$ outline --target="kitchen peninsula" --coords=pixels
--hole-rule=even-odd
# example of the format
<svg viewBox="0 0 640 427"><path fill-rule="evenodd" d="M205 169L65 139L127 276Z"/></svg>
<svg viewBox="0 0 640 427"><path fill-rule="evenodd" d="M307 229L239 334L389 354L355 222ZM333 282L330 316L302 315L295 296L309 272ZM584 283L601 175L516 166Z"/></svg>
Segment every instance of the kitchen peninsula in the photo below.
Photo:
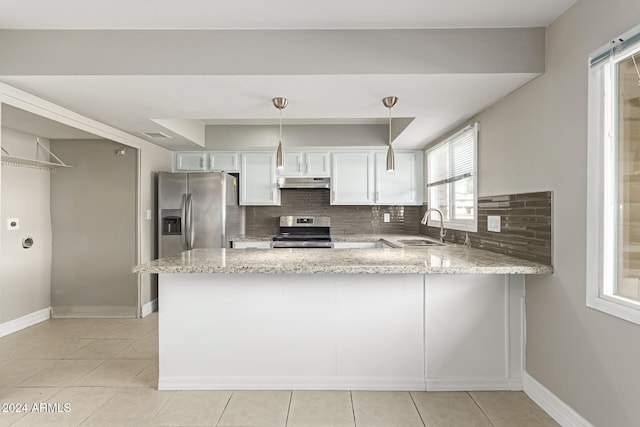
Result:
<svg viewBox="0 0 640 427"><path fill-rule="evenodd" d="M412 248L408 247L365 249L197 249L134 267L134 273L159 273L159 389L179 390L198 389L290 389L449 390L521 389L524 347L524 274L551 274L552 267L456 245ZM401 246L390 240L391 246Z"/></svg>

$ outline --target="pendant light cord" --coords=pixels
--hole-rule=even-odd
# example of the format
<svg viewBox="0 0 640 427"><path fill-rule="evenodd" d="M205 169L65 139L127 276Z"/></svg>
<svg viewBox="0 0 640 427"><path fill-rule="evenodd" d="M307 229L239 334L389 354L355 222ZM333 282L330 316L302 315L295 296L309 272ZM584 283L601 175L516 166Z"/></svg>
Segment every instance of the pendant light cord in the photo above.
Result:
<svg viewBox="0 0 640 427"><path fill-rule="evenodd" d="M279 139L280 144L282 141L282 108L279 108L279 135L280 133Z"/></svg>
<svg viewBox="0 0 640 427"><path fill-rule="evenodd" d="M638 85L640 85L640 71L637 64L635 59L635 55L631 55L636 72L638 76Z"/></svg>
<svg viewBox="0 0 640 427"><path fill-rule="evenodd" d="M392 144L391 135L391 125L392 121L391 116L391 108L393 107L389 107L389 141L389 146L393 145Z"/></svg>

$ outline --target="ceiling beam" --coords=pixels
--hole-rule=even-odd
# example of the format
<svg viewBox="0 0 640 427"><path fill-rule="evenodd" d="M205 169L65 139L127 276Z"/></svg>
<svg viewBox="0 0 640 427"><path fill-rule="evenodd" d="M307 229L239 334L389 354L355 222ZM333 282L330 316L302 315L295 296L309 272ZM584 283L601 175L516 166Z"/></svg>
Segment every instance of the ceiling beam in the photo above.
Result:
<svg viewBox="0 0 640 427"><path fill-rule="evenodd" d="M0 31L0 76L125 75L315 75L366 74L464 74L487 73L543 73L545 63L544 28L488 28L480 29L353 30L4 30Z"/></svg>

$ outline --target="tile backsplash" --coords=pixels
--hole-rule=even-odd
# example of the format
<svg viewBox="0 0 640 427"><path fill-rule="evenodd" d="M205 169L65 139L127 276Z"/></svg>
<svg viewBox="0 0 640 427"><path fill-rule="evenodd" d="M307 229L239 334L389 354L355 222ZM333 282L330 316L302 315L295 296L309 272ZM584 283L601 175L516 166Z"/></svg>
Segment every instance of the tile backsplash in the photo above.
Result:
<svg viewBox="0 0 640 427"><path fill-rule="evenodd" d="M376 234L380 233L399 234L419 234L421 206L344 206L330 205L330 191L319 189L286 189L281 191L281 206L246 206L246 235L260 236L274 234L278 232L279 217L283 215L302 215L325 216L331 217L331 230L333 235L346 234ZM390 213L390 222L383 223L383 213Z"/></svg>
<svg viewBox="0 0 640 427"><path fill-rule="evenodd" d="M478 198L478 233L468 233L473 247L537 262L548 265L552 265L552 220L553 192L541 192L496 196L482 197ZM501 232L487 232L487 219L488 215L498 215L501 219ZM465 238L465 232L453 230L447 230L447 241L463 243ZM420 225L420 234L426 235L437 238L439 234L439 228ZM427 206L422 206L421 215L426 211Z"/></svg>
<svg viewBox="0 0 640 427"><path fill-rule="evenodd" d="M271 235L277 233L279 217L283 215L299 215L330 216L332 234L421 234L437 238L440 230L436 227L426 227L419 223L428 206L342 206L330 205L330 191L321 189L286 189L281 191L281 206L246 206L246 234L253 236ZM483 197L478 198L478 233L468 233L473 247L537 262L552 266L552 192L543 192ZM501 233L487 231L487 215L499 215L501 219ZM463 244L466 232L447 230L446 241ZM390 222L383 223L383 213L390 213Z"/></svg>

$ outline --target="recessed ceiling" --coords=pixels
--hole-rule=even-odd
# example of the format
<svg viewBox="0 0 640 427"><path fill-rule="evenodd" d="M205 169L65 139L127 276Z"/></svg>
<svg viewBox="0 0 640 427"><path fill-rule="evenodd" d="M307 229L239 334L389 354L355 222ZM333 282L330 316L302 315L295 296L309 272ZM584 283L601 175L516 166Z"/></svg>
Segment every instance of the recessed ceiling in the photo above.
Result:
<svg viewBox="0 0 640 427"><path fill-rule="evenodd" d="M506 74L473 75L349 76L234 76L125 76L9 77L4 79L7 83L54 101L61 105L139 136L144 132L153 131L170 132L149 120L169 118L198 119L205 123L246 124L277 123L278 113L270 101L273 96L286 95L290 103L283 112L284 124L299 121L309 124L331 123L336 124L363 123L362 118L378 118L370 124L382 123L388 112L380 100L390 94L400 98L393 110L394 117L415 117L414 121L394 142L394 147L411 149L418 148L456 124L462 122L536 76L536 74ZM172 139L152 142L174 149L196 148L178 135L172 135Z"/></svg>
<svg viewBox="0 0 640 427"><path fill-rule="evenodd" d="M40 0L0 0L2 12L0 16L0 28L59 29L377 29L400 28L486 28L509 27L545 27L570 6L576 0L545 0L525 1L503 0L459 0L455 1L431 0L328 0L312 2L297 0L252 0L230 1L190 0L113 0L103 1L69 0L44 1Z"/></svg>

